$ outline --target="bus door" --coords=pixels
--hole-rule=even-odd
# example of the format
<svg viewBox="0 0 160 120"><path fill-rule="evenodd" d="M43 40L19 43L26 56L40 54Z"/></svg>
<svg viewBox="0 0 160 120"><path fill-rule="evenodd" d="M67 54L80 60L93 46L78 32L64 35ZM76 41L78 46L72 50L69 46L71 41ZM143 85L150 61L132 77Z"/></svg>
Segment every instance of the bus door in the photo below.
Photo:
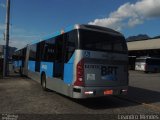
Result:
<svg viewBox="0 0 160 120"><path fill-rule="evenodd" d="M54 73L53 72L54 75L53 76L57 78L63 79L64 65L64 58L65 54L64 56L65 48L65 43L63 37L63 35L60 36L59 35L56 39L55 44L55 57L56 55L54 63L54 69L53 67L54 71L53 69Z"/></svg>

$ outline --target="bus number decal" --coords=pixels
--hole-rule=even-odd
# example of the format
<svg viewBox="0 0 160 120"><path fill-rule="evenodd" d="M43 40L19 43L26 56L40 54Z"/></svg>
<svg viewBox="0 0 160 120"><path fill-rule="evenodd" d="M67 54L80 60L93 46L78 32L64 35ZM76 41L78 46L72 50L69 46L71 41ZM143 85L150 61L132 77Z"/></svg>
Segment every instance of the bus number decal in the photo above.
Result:
<svg viewBox="0 0 160 120"><path fill-rule="evenodd" d="M117 67L113 66L102 66L101 69L101 74L102 76L109 75L117 75Z"/></svg>
<svg viewBox="0 0 160 120"><path fill-rule="evenodd" d="M107 66L109 67L105 66L102 66L101 69L101 79L104 80L109 80L116 81L117 79L116 74L117 76L117 67L113 66Z"/></svg>

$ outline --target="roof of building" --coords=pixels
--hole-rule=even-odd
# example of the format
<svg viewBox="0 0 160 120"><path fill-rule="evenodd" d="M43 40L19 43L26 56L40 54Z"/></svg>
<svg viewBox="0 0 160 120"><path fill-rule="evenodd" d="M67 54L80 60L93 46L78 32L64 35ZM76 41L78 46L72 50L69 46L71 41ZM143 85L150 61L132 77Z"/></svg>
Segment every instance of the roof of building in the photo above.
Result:
<svg viewBox="0 0 160 120"><path fill-rule="evenodd" d="M140 50L147 50L156 49L160 49L160 38L156 39L152 39L137 41L127 42L128 49L129 51Z"/></svg>

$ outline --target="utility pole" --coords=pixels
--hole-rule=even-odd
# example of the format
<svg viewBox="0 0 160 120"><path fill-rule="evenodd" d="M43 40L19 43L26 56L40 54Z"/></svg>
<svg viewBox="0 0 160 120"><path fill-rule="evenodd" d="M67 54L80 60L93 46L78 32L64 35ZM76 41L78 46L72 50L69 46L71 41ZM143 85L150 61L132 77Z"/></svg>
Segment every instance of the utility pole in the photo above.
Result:
<svg viewBox="0 0 160 120"><path fill-rule="evenodd" d="M3 77L7 76L8 74L9 64L8 66L9 60L8 62L9 52L9 34L10 20L10 0L6 0L7 4L6 2L7 5L6 6L7 11L6 9L6 23L5 38L6 44L4 50L4 60L3 63L4 61L3 66Z"/></svg>

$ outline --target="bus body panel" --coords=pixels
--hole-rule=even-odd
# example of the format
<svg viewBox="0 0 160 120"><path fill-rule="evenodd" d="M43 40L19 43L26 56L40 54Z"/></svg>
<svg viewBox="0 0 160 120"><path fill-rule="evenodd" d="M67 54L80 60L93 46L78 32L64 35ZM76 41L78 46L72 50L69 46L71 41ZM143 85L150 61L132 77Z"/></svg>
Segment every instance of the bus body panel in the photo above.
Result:
<svg viewBox="0 0 160 120"><path fill-rule="evenodd" d="M28 70L33 71L31 72L35 72L35 61L28 61Z"/></svg>
<svg viewBox="0 0 160 120"><path fill-rule="evenodd" d="M78 99L91 98L98 97L102 97L112 95L126 95L127 93L128 86L120 86L114 87L110 86L112 87L75 87L72 89L76 91L73 91L73 96L71 97ZM111 94L105 94L103 93L107 90L111 90L114 92ZM88 92L87 94L85 93Z"/></svg>
<svg viewBox="0 0 160 120"><path fill-rule="evenodd" d="M65 84L63 80L57 78L53 78L47 77L46 81L46 85L48 89L55 91L58 93L60 93L67 96L72 97L72 90L71 92L72 88L71 90L72 86L69 84Z"/></svg>
<svg viewBox="0 0 160 120"><path fill-rule="evenodd" d="M47 75L47 71L36 72L34 72L30 70L28 70L28 76L32 79L39 83L41 83L41 76L42 72L44 72L46 75L46 87L49 89L57 92L67 96L72 97L72 90L71 92L72 88L72 85L70 84L66 84L62 79L56 78L51 77Z"/></svg>
<svg viewBox="0 0 160 120"><path fill-rule="evenodd" d="M77 26L75 31L71 32L72 37L68 34L62 34L31 45L28 45L26 51L26 57L25 55L23 70L22 69L23 74L40 83L42 78L42 74L46 74L46 88L50 89L67 96L74 98L84 98L105 96L109 95L113 95L126 94L128 87L128 59L127 48L123 48L126 44L124 37L119 33L109 29L98 27L91 26L87 25L85 26ZM83 46L86 40L93 40L90 38L95 38L93 43L91 42L91 44L96 45L97 40L101 39L103 40L102 45L105 43L110 50L114 47L114 50L109 52L108 53L106 48L102 53L102 51L97 49L93 50L94 48L91 51L90 42L87 43L89 46L86 51L87 46ZM83 61L83 85L78 85L74 83L77 81L77 67L80 61ZM93 31L100 35L94 36L97 34L92 34ZM77 32L82 28L81 34ZM88 36L87 31L92 31ZM70 40L67 44L65 39ZM70 55L69 58L65 56ZM77 40L75 43L72 41ZM103 46L104 49L107 46ZM114 51L120 51L119 53ZM88 38L87 36L92 37ZM82 43L79 42L82 40ZM111 46L115 44L115 46Z"/></svg>
<svg viewBox="0 0 160 120"><path fill-rule="evenodd" d="M34 80L39 83L41 83L41 74L39 72L35 72L28 70L28 77L32 79L33 80Z"/></svg>
<svg viewBox="0 0 160 120"><path fill-rule="evenodd" d="M67 84L72 84L73 78L73 63L68 63L64 65L64 83Z"/></svg>
<svg viewBox="0 0 160 120"><path fill-rule="evenodd" d="M18 71L19 73L22 65L22 61L20 60L15 61L13 62L14 70L14 71L18 73Z"/></svg>
<svg viewBox="0 0 160 120"><path fill-rule="evenodd" d="M45 72L46 76L52 78L53 76L54 70L53 69L54 63L52 62L41 62L40 65L40 72L42 75L42 72Z"/></svg>
<svg viewBox="0 0 160 120"><path fill-rule="evenodd" d="M113 91L112 95L125 94L128 88L128 65L127 67L128 61L128 56L125 54L111 53L113 54L103 52L99 52L82 50L76 50L75 53L74 72L73 89L73 98L79 98L96 97L105 96L104 93L105 90L111 90ZM82 61L80 60L84 59L84 77L84 86L75 86L74 84L76 80L77 76L76 75L76 67L79 61ZM109 67L107 66L112 66L114 70L116 68L117 71L109 71L109 73L113 73L108 75L102 76L102 67ZM94 94L85 94L86 91L93 93Z"/></svg>
<svg viewBox="0 0 160 120"><path fill-rule="evenodd" d="M128 60L128 56L124 54L112 53L97 52L91 51L80 50L76 50L76 54L75 65L74 71L76 71L76 66L80 60L84 59L84 64L85 82L85 86L107 86L128 85L128 72L127 68ZM76 73L74 73L74 80L77 80L76 79ZM76 81L72 81L74 82Z"/></svg>

